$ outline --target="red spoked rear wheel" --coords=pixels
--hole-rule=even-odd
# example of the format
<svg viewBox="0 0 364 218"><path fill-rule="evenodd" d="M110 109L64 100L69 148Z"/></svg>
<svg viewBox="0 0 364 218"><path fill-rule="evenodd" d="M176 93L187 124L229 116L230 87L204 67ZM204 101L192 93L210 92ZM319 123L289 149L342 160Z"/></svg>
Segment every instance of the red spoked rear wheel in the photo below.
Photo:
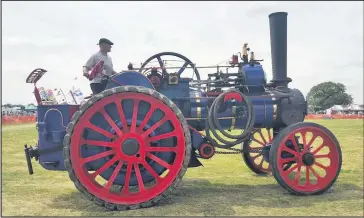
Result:
<svg viewBox="0 0 364 218"><path fill-rule="evenodd" d="M191 149L190 135L186 121L182 114L175 104L154 90L140 87L128 86L114 88L93 96L74 116L68 128L64 143L65 164L71 179L77 188L89 198L99 204L113 210L133 209L152 206L170 193L179 183L186 171L190 159ZM130 106L123 105L124 101L134 102ZM107 125L102 125L102 117ZM115 105L114 111L110 105Z"/></svg>
<svg viewBox="0 0 364 218"><path fill-rule="evenodd" d="M287 127L279 133L273 142L270 153L270 162L274 176L280 185L291 193L299 195L306 195L321 194L330 188L336 181L341 170L342 160L341 148L336 138L327 128L315 123L303 122L305 123L297 123ZM287 164L290 164L289 170L284 169Z"/></svg>

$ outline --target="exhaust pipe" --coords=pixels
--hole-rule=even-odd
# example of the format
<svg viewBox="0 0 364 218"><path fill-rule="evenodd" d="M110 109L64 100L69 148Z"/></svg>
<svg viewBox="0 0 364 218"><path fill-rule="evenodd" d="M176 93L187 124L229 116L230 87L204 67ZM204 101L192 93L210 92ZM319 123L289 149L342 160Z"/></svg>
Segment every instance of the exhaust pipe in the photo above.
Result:
<svg viewBox="0 0 364 218"><path fill-rule="evenodd" d="M277 12L269 15L270 30L271 52L272 64L272 68L273 78L271 82L274 85L272 86L288 88L288 83L292 81L292 79L287 77L287 15L289 15L285 12Z"/></svg>

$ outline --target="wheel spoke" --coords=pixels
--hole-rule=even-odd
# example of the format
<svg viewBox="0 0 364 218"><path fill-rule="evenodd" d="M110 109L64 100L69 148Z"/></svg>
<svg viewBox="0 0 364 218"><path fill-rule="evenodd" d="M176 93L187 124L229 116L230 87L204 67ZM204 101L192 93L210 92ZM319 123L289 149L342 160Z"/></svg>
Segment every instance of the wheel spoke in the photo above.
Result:
<svg viewBox="0 0 364 218"><path fill-rule="evenodd" d="M167 74L167 72L165 68L164 64L160 56L158 56L157 59L164 74Z"/></svg>
<svg viewBox="0 0 364 218"><path fill-rule="evenodd" d="M308 143L307 146L310 147L314 141L318 136L319 135L316 135L313 131L312 133L313 135L311 139Z"/></svg>
<svg viewBox="0 0 364 218"><path fill-rule="evenodd" d="M298 169L296 173L295 179L295 183L298 184L300 179L301 172L301 168L303 166L300 164L296 164L298 165Z"/></svg>
<svg viewBox="0 0 364 218"><path fill-rule="evenodd" d="M155 171L147 162L143 161L142 164L145 168L156 180L156 182L160 182L161 180L160 176L155 172Z"/></svg>
<svg viewBox="0 0 364 218"><path fill-rule="evenodd" d="M267 169L270 171L273 170L271 168L271 164L269 162L268 165Z"/></svg>
<svg viewBox="0 0 364 218"><path fill-rule="evenodd" d="M261 129L259 129L258 132L260 136L263 141L263 142L265 146L267 144L267 140L266 142L265 138L262 133Z"/></svg>
<svg viewBox="0 0 364 218"><path fill-rule="evenodd" d="M125 175L125 180L123 189L123 193L126 193L124 194L128 193L130 179L131 177L132 166L134 166L130 163L127 163L127 169Z"/></svg>
<svg viewBox="0 0 364 218"><path fill-rule="evenodd" d="M120 160L116 168L110 178L106 186L104 187L108 190L109 190L111 186L114 182L114 181L118 174L123 164L122 160L121 162Z"/></svg>
<svg viewBox="0 0 364 218"><path fill-rule="evenodd" d="M100 153L97 154L86 158L82 158L82 160L83 164L87 163L91 161L97 160L101 158L106 157L106 156L114 154L114 151L112 150L108 150L110 151L107 151Z"/></svg>
<svg viewBox="0 0 364 218"><path fill-rule="evenodd" d="M161 126L162 124L168 120L168 117L166 116L162 118L162 119L155 123L155 124L142 134L142 137L146 137L147 136L153 131L157 128Z"/></svg>
<svg viewBox="0 0 364 218"><path fill-rule="evenodd" d="M330 168L323 165L320 163L319 164L316 160L315 165L316 165L321 168L325 170L326 172L328 168Z"/></svg>
<svg viewBox="0 0 364 218"><path fill-rule="evenodd" d="M112 119L103 107L99 112L100 113L103 115L106 120L116 133L120 138L123 135L120 129L119 128Z"/></svg>
<svg viewBox="0 0 364 218"><path fill-rule="evenodd" d="M141 192L145 190L145 188L142 177L140 171L139 167L137 163L134 163L134 168L136 175L139 187L139 191Z"/></svg>
<svg viewBox="0 0 364 218"><path fill-rule="evenodd" d="M142 122L139 127L140 130L144 130L143 129L147 123L150 119L150 118L155 111L156 108L152 105L151 106L148 112L145 116Z"/></svg>
<svg viewBox="0 0 364 218"><path fill-rule="evenodd" d="M122 127L124 132L127 131L127 123L125 118L125 114L124 114L121 102L120 101L117 105L116 103L117 108L120 118L121 124L122 122Z"/></svg>
<svg viewBox="0 0 364 218"><path fill-rule="evenodd" d="M263 148L265 145L264 143L258 140L254 137L254 136L253 134L252 141L258 142L257 143L261 145L262 145Z"/></svg>
<svg viewBox="0 0 364 218"><path fill-rule="evenodd" d="M135 133L136 129L137 122L138 108L139 104L139 100L134 100L133 113L132 118L132 122L130 131L131 133Z"/></svg>
<svg viewBox="0 0 364 218"><path fill-rule="evenodd" d="M177 148L175 147L148 147L144 149L146 150L144 151L151 152L177 152Z"/></svg>
<svg viewBox="0 0 364 218"><path fill-rule="evenodd" d="M267 129L269 142L272 142L272 138L271 134L270 129Z"/></svg>
<svg viewBox="0 0 364 218"><path fill-rule="evenodd" d="M310 168L306 166L306 184L305 182L306 186L308 184L310 184Z"/></svg>
<svg viewBox="0 0 364 218"><path fill-rule="evenodd" d="M303 143L304 149L307 150L309 149L309 147L306 140L306 133L308 132L301 131L300 134L301 132Z"/></svg>
<svg viewBox="0 0 364 218"><path fill-rule="evenodd" d="M317 179L317 180L321 179L321 178L317 172L310 166L309 168L313 174Z"/></svg>
<svg viewBox="0 0 364 218"><path fill-rule="evenodd" d="M105 130L100 128L89 122L88 121L84 128L88 128L94 130L94 131L99 133L111 139L112 138L115 136L111 133Z"/></svg>
<svg viewBox="0 0 364 218"><path fill-rule="evenodd" d="M293 171L298 168L298 164L294 165L296 166L290 168L286 171L283 172L287 175Z"/></svg>
<svg viewBox="0 0 364 218"><path fill-rule="evenodd" d="M325 148L325 144L323 142L319 147L315 149L316 150L311 153L315 154L318 153L324 146Z"/></svg>
<svg viewBox="0 0 364 218"><path fill-rule="evenodd" d="M321 158L329 158L329 154L324 154L326 155L317 155L313 156L316 158L314 159Z"/></svg>
<svg viewBox="0 0 364 218"><path fill-rule="evenodd" d="M158 163L159 164L164 167L168 169L172 168L171 167L171 165L167 163L163 160L154 155L150 153L147 153L147 156Z"/></svg>
<svg viewBox="0 0 364 218"><path fill-rule="evenodd" d="M300 150L297 144L294 133L293 135L292 135L288 138L292 143L294 147L296 150L296 152L300 152Z"/></svg>
<svg viewBox="0 0 364 218"><path fill-rule="evenodd" d="M264 160L264 158L262 158L259 165L259 168L262 168Z"/></svg>
<svg viewBox="0 0 364 218"><path fill-rule="evenodd" d="M283 147L282 150L294 155L295 156L299 155L297 154L299 153L295 151L286 147Z"/></svg>
<svg viewBox="0 0 364 218"><path fill-rule="evenodd" d="M279 164L282 165L280 164L284 164L290 162L295 162L296 160L296 158L280 158Z"/></svg>
<svg viewBox="0 0 364 218"><path fill-rule="evenodd" d="M190 62L185 62L182 67L181 67L177 73L178 75L182 74L185 69L189 63Z"/></svg>
<svg viewBox="0 0 364 218"><path fill-rule="evenodd" d="M115 156L96 171L94 173L90 174L93 178L94 178L103 172L108 168L114 163L117 161L118 157L116 156Z"/></svg>
<svg viewBox="0 0 364 218"><path fill-rule="evenodd" d="M163 134L156 136L150 137L149 139L150 143L152 141L157 141L168 138L175 136L176 136L176 132L175 131L171 131L173 132Z"/></svg>
<svg viewBox="0 0 364 218"><path fill-rule="evenodd" d="M260 154L255 155L257 156L252 156L252 159L253 161L257 158L263 155L259 153Z"/></svg>
<svg viewBox="0 0 364 218"><path fill-rule="evenodd" d="M87 140L81 139L80 144L83 145L93 145L103 147L114 147L114 143L112 142L99 141L93 140Z"/></svg>

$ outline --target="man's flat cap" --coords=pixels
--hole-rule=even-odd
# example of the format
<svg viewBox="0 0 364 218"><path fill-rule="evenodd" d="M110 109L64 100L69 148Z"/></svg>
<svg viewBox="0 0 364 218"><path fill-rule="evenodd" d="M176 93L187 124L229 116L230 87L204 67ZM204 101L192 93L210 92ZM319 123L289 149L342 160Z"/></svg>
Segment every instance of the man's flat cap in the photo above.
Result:
<svg viewBox="0 0 364 218"><path fill-rule="evenodd" d="M102 38L98 41L100 42L96 45L104 44L113 45L113 41L112 43L109 39L103 38Z"/></svg>

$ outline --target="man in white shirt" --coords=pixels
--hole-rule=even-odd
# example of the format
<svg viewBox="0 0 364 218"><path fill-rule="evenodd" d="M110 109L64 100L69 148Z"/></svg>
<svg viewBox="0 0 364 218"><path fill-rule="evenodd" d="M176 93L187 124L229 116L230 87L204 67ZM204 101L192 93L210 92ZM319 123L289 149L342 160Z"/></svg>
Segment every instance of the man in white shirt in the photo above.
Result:
<svg viewBox="0 0 364 218"><path fill-rule="evenodd" d="M105 38L101 38L98 44L100 48L100 50L96 53L92 55L83 67L83 74L87 79L89 75L89 71L100 61L104 61L103 67L103 71L106 75L110 76L117 73L113 70L113 65L111 57L108 54L108 52L111 52L111 48L113 44L111 41ZM90 81L90 86L93 93L93 94L97 94L105 90L107 84L107 80L102 80L102 75L98 74L94 79Z"/></svg>

